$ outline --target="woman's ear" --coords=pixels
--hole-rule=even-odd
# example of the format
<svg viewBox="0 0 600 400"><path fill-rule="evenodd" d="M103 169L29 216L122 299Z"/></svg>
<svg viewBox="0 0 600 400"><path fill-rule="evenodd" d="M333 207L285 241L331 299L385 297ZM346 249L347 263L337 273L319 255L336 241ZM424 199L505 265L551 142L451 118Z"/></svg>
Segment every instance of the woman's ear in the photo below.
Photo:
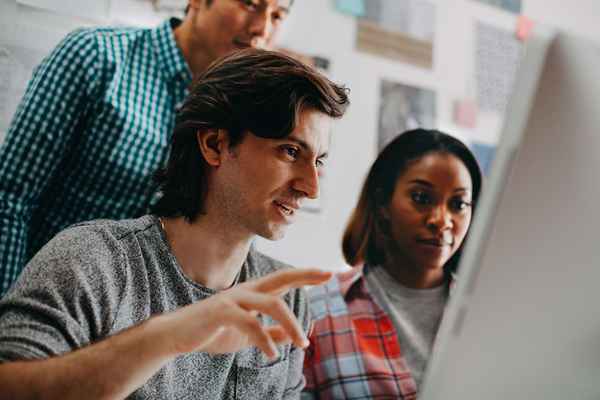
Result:
<svg viewBox="0 0 600 400"><path fill-rule="evenodd" d="M227 131L222 129L211 129L207 130L199 130L196 134L197 141L199 149L207 163L211 166L216 167L220 166L223 158L229 147L229 137Z"/></svg>
<svg viewBox="0 0 600 400"><path fill-rule="evenodd" d="M387 221L390 219L389 206L387 205L381 205L385 203L383 191L380 187L375 190L375 200L376 204L380 204L377 207L377 216L383 220Z"/></svg>
<svg viewBox="0 0 600 400"><path fill-rule="evenodd" d="M377 211L378 211L379 216L382 220L389 221L390 217L390 213L388 207L383 206L379 206Z"/></svg>

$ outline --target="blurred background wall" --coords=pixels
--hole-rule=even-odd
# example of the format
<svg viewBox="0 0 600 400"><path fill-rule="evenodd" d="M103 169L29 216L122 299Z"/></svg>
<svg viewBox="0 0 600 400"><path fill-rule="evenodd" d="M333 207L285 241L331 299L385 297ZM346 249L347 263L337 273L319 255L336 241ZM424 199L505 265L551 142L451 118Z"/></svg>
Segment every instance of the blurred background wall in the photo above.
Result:
<svg viewBox="0 0 600 400"><path fill-rule="evenodd" d="M373 0L343 2L335 0L296 0L291 13L275 41L277 46L328 61L327 73L332 79L350 86L352 104L345 118L335 124L330 156L321 187L321 199L308 208L282 241L274 242L258 239L257 246L267 253L298 266L315 266L337 270L345 268L340 248L340 239L346 222L354 206L365 175L377 152L385 100L383 94L386 88L401 92L407 88L433 96L432 106L434 111L428 127L441 129L460 138L479 151L482 157L491 158L504 120L502 88L510 87L522 42L518 38L517 31L526 32L529 22L552 25L576 35L600 41L600 0L516 0L520 10L511 10L476 0L390 0L395 3ZM176 11L177 1L117 0L0 0L0 143L4 136L14 109L34 66L69 31L79 26L112 25L154 26ZM431 43L431 64L427 66L357 49L361 23L374 13L378 13L380 26L395 28L394 21L403 21L410 26L410 33ZM414 18L409 21L383 8L391 3L395 7L403 1L410 1Z"/></svg>

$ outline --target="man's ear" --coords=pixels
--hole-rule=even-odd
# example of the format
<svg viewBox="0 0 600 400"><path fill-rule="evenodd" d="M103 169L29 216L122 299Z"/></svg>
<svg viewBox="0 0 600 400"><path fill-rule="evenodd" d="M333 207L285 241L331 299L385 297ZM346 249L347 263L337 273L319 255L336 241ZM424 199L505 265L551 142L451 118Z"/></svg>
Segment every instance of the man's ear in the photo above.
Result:
<svg viewBox="0 0 600 400"><path fill-rule="evenodd" d="M229 137L227 131L222 129L212 129L208 130L197 131L196 136L199 149L207 163L211 166L216 167L220 166L224 156L229 147Z"/></svg>

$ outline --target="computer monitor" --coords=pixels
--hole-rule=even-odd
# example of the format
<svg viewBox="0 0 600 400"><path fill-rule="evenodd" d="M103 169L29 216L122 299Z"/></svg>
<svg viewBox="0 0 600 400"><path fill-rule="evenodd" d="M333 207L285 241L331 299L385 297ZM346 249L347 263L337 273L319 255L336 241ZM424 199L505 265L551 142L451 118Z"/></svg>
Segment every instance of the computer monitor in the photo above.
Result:
<svg viewBox="0 0 600 400"><path fill-rule="evenodd" d="M515 89L507 109L506 120L489 180L486 183L459 269L457 285L450 298L426 373L419 400L459 399L463 400L532 399L600 399L600 45L537 25L527 42Z"/></svg>

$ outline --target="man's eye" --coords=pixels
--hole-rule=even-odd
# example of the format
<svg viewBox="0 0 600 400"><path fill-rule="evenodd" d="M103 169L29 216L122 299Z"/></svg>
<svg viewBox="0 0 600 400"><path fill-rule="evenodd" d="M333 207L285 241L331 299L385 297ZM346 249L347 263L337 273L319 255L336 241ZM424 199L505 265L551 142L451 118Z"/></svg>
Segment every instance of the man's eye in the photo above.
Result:
<svg viewBox="0 0 600 400"><path fill-rule="evenodd" d="M271 18L272 18L273 21L279 22L283 20L284 18L284 17L281 13L277 12L278 13L273 13Z"/></svg>
<svg viewBox="0 0 600 400"><path fill-rule="evenodd" d="M241 0L242 3L247 7L253 9L253 10L258 8L258 2L253 0Z"/></svg>
<svg viewBox="0 0 600 400"><path fill-rule="evenodd" d="M411 192L411 197L414 202L418 204L423 205L430 204L431 202L431 197L426 193L421 191Z"/></svg>
<svg viewBox="0 0 600 400"><path fill-rule="evenodd" d="M322 166L323 168L325 164L324 160L320 159L317 159L315 163L316 167L321 168Z"/></svg>
<svg viewBox="0 0 600 400"><path fill-rule="evenodd" d="M298 158L299 152L299 151L297 148L288 146L284 146L286 147L283 147L283 151L285 154L285 155L294 160Z"/></svg>

